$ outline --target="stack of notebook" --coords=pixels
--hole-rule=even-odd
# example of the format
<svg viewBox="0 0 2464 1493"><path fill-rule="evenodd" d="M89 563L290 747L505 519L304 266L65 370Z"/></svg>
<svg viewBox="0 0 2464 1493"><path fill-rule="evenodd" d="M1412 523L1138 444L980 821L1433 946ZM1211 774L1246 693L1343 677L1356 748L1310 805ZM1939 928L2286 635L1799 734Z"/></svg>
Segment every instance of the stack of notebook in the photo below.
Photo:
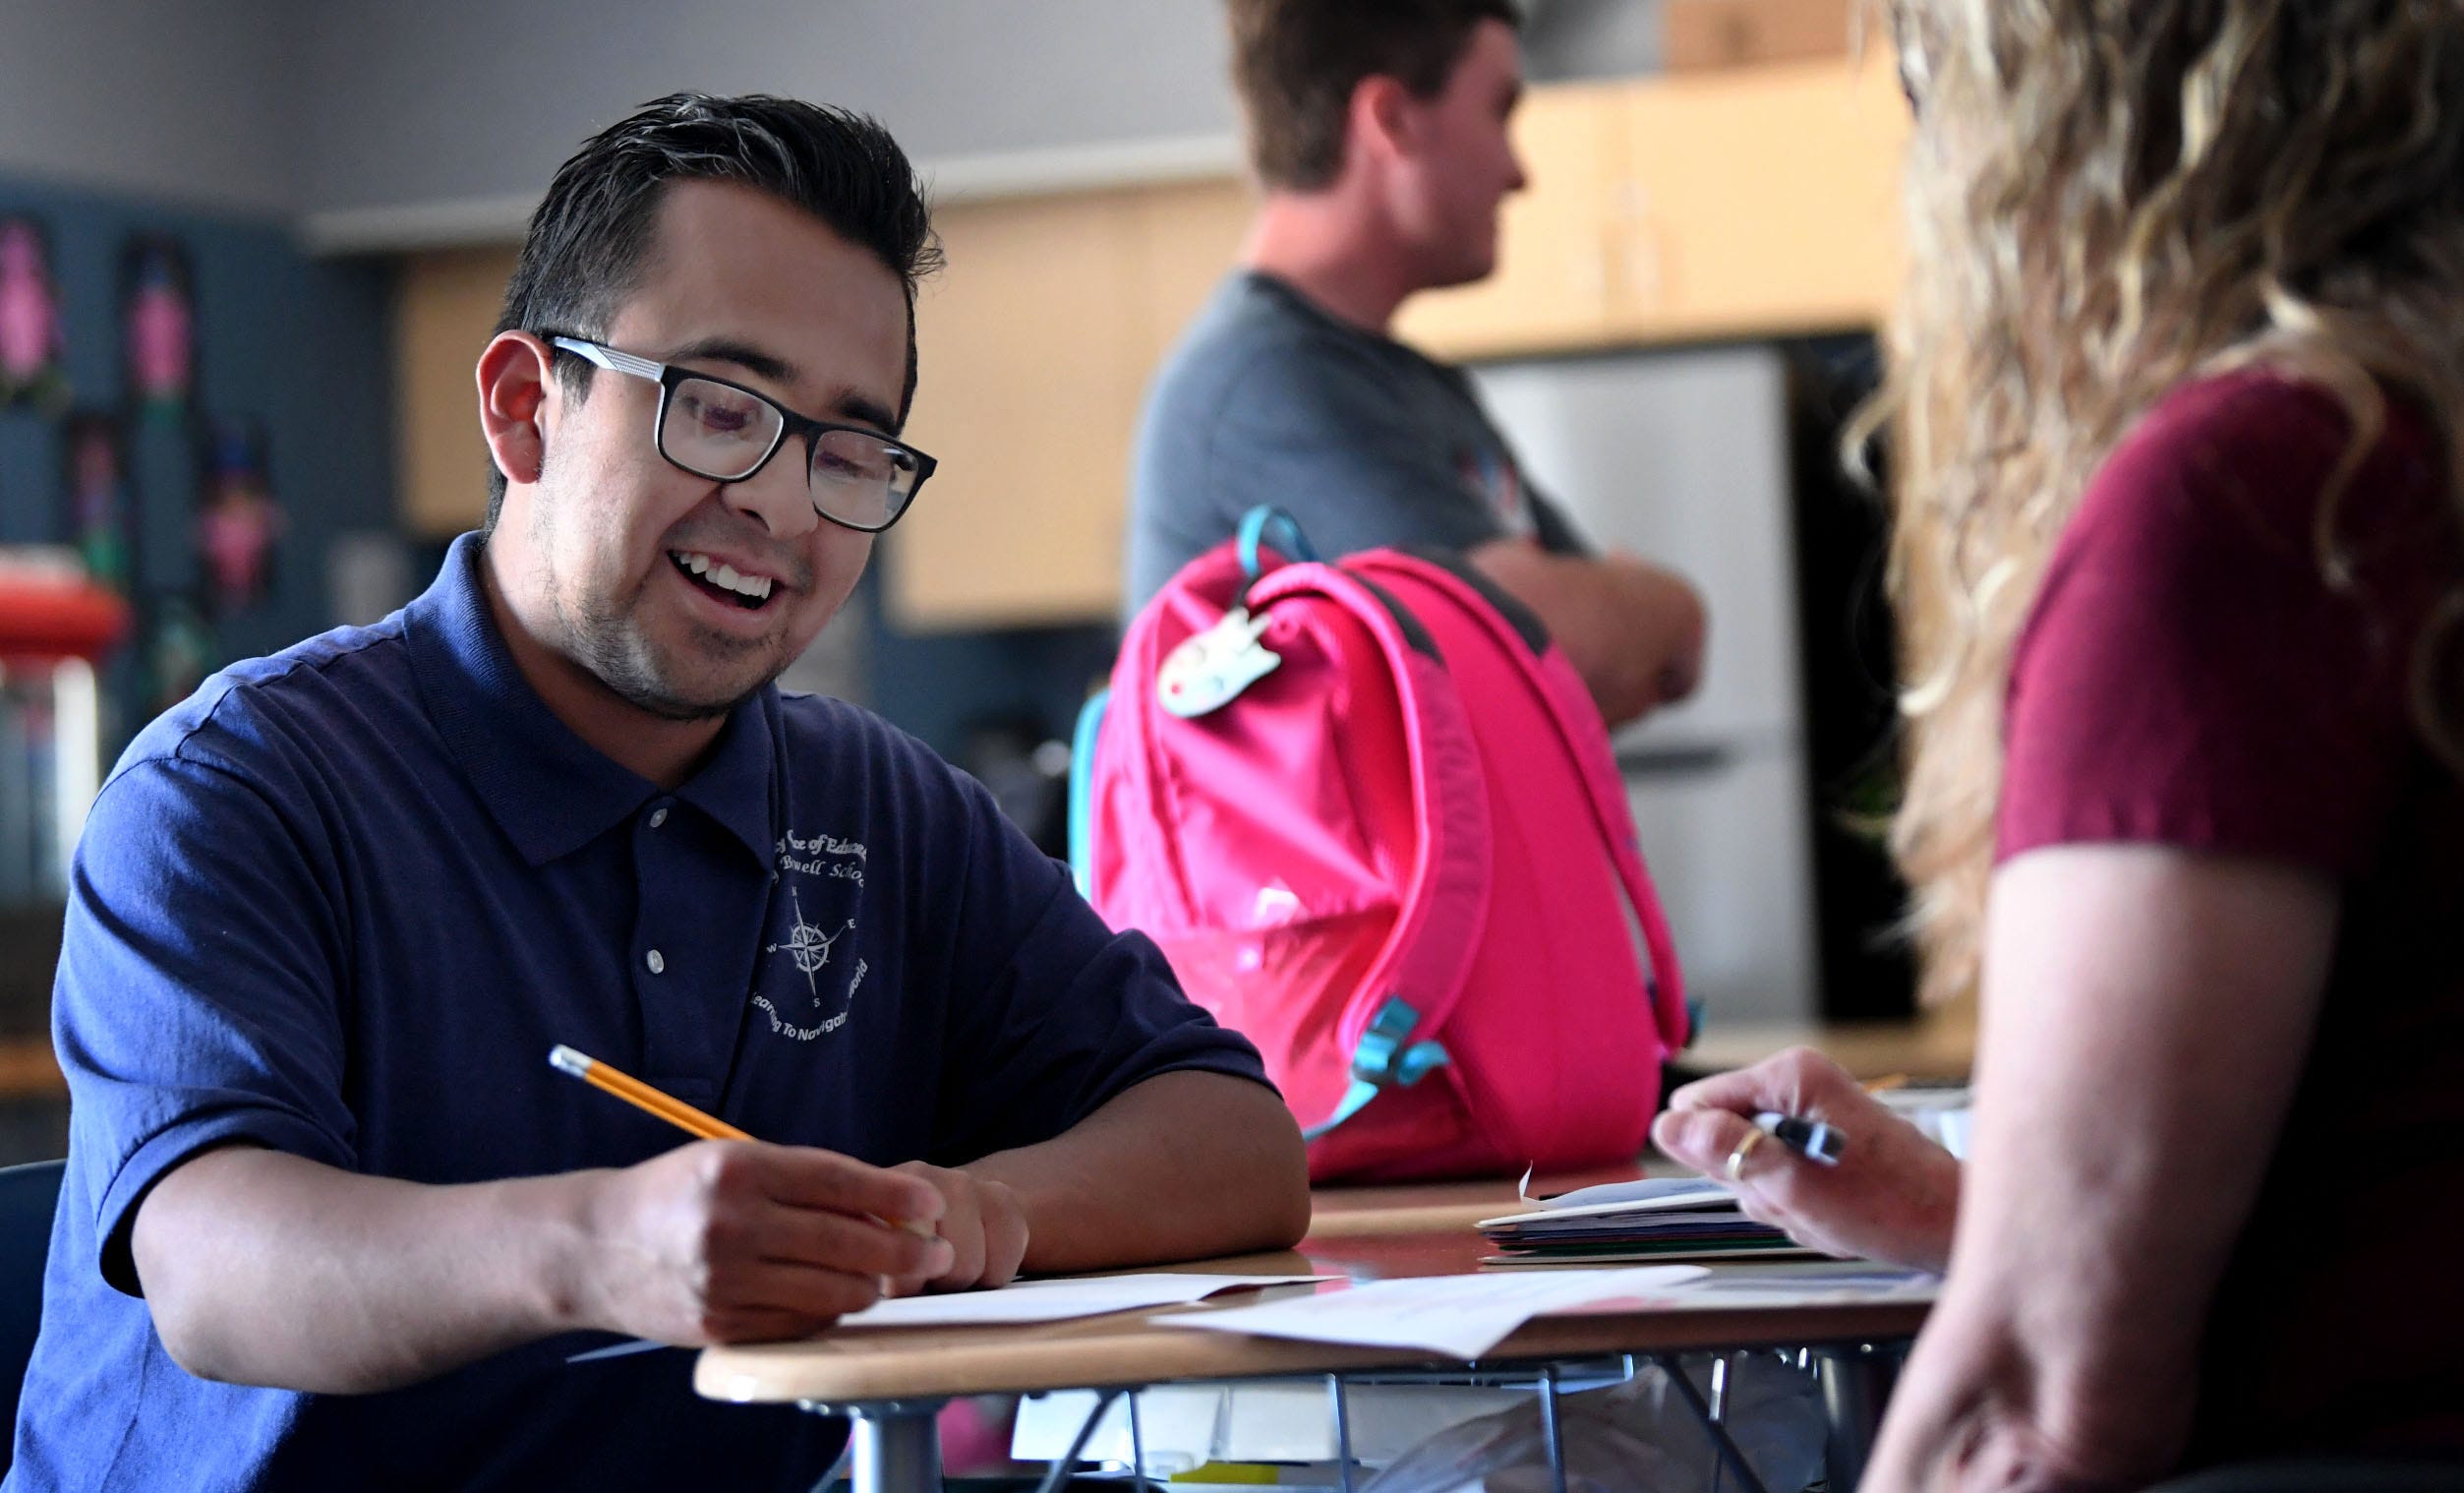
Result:
<svg viewBox="0 0 2464 1493"><path fill-rule="evenodd" d="M1484 1221L1477 1226L1497 1252L1483 1259L1489 1265L1594 1265L1752 1258L1810 1258L1817 1254L1794 1243L1783 1231L1743 1216L1729 1188L1703 1178L1657 1178L1580 1189L1534 1205L1534 1210Z"/></svg>

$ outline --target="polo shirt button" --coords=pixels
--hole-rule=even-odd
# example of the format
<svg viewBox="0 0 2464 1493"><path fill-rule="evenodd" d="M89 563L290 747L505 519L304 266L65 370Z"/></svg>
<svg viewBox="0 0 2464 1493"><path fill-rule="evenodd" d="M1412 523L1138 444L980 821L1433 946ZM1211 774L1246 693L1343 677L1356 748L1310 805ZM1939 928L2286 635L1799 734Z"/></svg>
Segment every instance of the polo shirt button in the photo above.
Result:
<svg viewBox="0 0 2464 1493"><path fill-rule="evenodd" d="M653 811L648 820L650 827L655 829L663 826L669 815L669 809L665 806L660 806Z"/></svg>
<svg viewBox="0 0 2464 1493"><path fill-rule="evenodd" d="M647 966L651 973L655 975L664 973L665 965L664 955L659 950L654 948L648 951L645 957Z"/></svg>

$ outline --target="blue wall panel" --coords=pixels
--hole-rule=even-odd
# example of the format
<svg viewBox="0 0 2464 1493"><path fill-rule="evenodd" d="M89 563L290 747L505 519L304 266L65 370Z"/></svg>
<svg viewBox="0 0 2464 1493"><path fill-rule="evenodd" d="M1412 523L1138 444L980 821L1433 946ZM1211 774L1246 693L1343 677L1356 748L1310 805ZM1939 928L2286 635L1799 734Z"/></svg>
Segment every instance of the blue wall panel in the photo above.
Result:
<svg viewBox="0 0 2464 1493"><path fill-rule="evenodd" d="M264 428L273 495L286 515L271 590L259 604L213 623L220 660L271 651L331 625L324 551L335 534L393 526L388 332L389 272L379 264L310 260L281 223L210 214L35 181L0 177L0 215L30 214L47 228L66 332L65 369L75 406L114 408L124 416L141 603L195 586L198 576L194 543L198 471L194 429L180 417L139 413L129 407L120 300L121 250L135 233L169 234L185 244L194 279L195 413L201 420L255 420ZM53 412L21 407L0 411L0 543L66 542L60 423ZM112 670L124 736L148 710L132 668Z"/></svg>

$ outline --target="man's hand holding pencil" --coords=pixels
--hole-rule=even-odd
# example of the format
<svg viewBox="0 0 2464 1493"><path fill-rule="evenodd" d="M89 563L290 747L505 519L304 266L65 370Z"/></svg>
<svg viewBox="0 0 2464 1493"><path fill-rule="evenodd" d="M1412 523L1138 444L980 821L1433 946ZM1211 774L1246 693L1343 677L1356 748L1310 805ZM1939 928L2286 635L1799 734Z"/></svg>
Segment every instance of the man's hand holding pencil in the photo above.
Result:
<svg viewBox="0 0 2464 1493"><path fill-rule="evenodd" d="M608 1267L578 1288L587 1318L637 1336L689 1345L806 1337L887 1295L1008 1284L1018 1271L1029 1235L1024 1212L1011 1189L997 1181L919 1163L884 1169L828 1151L761 1144L739 1129L586 1055L561 1045L551 1054L551 1065L706 1141L608 1174L583 1223L600 1244L584 1256Z"/></svg>
<svg viewBox="0 0 2464 1493"><path fill-rule="evenodd" d="M889 1294L913 1293L952 1269L955 1253L947 1242L881 1222L892 1215L934 1224L945 1204L931 1183L819 1149L703 1140L629 1167L601 1173L578 1222L587 1236L585 1275L571 1285L581 1319L612 1331L682 1345L785 1340L808 1336Z"/></svg>

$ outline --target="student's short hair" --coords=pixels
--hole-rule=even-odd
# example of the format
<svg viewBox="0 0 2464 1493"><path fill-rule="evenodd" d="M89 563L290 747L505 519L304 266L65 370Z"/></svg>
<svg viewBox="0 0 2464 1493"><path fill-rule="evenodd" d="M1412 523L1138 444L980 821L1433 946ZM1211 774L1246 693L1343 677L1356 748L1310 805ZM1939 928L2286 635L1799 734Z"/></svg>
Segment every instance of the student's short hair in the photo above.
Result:
<svg viewBox="0 0 2464 1493"><path fill-rule="evenodd" d="M669 95L590 138L559 167L532 217L497 328L594 337L603 334L625 298L637 288L655 239L660 205L670 181L694 180L738 183L769 194L813 215L851 243L871 253L900 278L908 307L908 363L898 413L903 421L916 385L914 302L916 281L941 264L926 203L910 162L887 131L871 118L836 108L763 94L724 97L682 91ZM559 377L575 398L587 398L593 368L583 358L558 356ZM487 526L494 529L506 487L503 474L492 467Z"/></svg>
<svg viewBox="0 0 2464 1493"><path fill-rule="evenodd" d="M1234 57L1234 81L1246 115L1251 164L1266 188L1309 192L1329 185L1341 168L1350 99L1362 80L1391 76L1422 99L1439 93L1463 57L1479 23L1492 19L1519 29L1519 14L1510 0L1228 0Z"/></svg>

